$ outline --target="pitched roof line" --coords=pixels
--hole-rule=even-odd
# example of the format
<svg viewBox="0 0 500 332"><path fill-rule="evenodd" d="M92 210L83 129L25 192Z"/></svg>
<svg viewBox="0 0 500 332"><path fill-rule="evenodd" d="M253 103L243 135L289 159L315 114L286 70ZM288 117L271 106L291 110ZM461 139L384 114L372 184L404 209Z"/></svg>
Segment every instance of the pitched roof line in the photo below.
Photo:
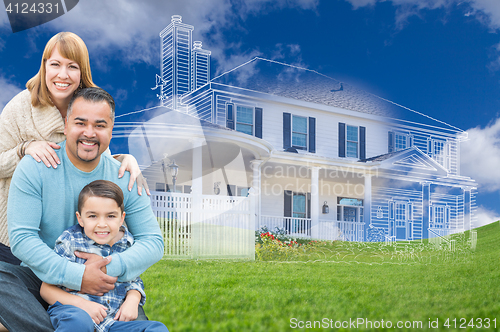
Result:
<svg viewBox="0 0 500 332"><path fill-rule="evenodd" d="M129 115L138 113L143 112L145 112L161 106L156 106L152 107L145 109L137 111L134 111L127 113L119 115L117 115L116 114L115 119L121 117Z"/></svg>
<svg viewBox="0 0 500 332"><path fill-rule="evenodd" d="M341 81L340 81L328 76L314 70L309 69L272 60L259 57L256 57L224 73L212 79L212 81L217 79L224 75L229 73L256 60L261 60L286 66L293 68L307 71L312 72L321 76L342 83L346 83ZM464 132L464 130L449 124L443 121L434 118L430 116L407 107L374 94L363 90L366 93L372 96L394 105L402 108L417 114L421 116L427 117L429 119L445 125L450 127L461 132Z"/></svg>
<svg viewBox="0 0 500 332"><path fill-rule="evenodd" d="M385 101L393 104L397 106L415 113L422 116L426 117L430 119L448 126L457 130L461 132L464 132L464 130L449 124L445 122L434 118L425 114L409 108L389 100L379 96L370 93L370 92L366 92L373 96Z"/></svg>

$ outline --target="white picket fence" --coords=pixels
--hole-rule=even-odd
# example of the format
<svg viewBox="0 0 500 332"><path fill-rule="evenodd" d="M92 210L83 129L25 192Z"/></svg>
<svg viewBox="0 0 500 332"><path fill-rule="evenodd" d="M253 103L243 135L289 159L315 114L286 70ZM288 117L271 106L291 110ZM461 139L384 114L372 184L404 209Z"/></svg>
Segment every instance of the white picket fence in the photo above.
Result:
<svg viewBox="0 0 500 332"><path fill-rule="evenodd" d="M255 218L250 197L236 197L203 195L197 207L193 202L193 196L188 194L157 192L152 192L151 199L151 205L163 233L165 245L165 256L175 258L247 258L254 259L255 249Z"/></svg>
<svg viewBox="0 0 500 332"><path fill-rule="evenodd" d="M270 216L262 215L258 224L258 228L265 226L272 231L277 227L285 230L288 235L299 238L312 238L324 240L362 241L364 241L364 223L341 221L319 220L318 224L313 226L311 219L307 218L282 217L276 216ZM317 227L317 229L313 231L313 227Z"/></svg>

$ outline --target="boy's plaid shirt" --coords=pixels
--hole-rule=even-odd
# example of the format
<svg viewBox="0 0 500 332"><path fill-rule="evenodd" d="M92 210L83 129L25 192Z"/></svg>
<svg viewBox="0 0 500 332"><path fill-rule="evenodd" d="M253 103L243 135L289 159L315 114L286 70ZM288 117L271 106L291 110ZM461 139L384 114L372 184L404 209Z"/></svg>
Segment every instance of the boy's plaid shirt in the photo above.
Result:
<svg viewBox="0 0 500 332"><path fill-rule="evenodd" d="M111 247L107 244L102 245L97 243L86 236L82 227L78 224L67 229L63 233L56 241L54 251L61 256L66 258L73 262L84 264L85 260L75 256L74 252L77 251L96 254L102 257L106 257L114 253L123 252L133 244L134 240L132 235L123 225L121 229L124 233L123 237ZM142 280L139 277L129 282L119 282L115 283L115 288L102 296L95 296L87 294L81 294L76 291L60 286L63 289L68 292L82 297L90 301L98 303L107 307L107 316L99 325L95 324L96 331L101 332L106 332L114 322L114 317L125 299L127 291L134 289L140 292L142 296L140 304L142 307L145 303L146 297Z"/></svg>

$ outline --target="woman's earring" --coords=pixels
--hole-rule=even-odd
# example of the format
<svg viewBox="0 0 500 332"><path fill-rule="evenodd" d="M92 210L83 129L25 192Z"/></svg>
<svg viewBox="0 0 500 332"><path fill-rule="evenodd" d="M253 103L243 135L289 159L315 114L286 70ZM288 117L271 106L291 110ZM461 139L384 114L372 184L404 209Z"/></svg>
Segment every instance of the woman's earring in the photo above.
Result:
<svg viewBox="0 0 500 332"><path fill-rule="evenodd" d="M83 88L83 84L81 80L80 82L79 87L81 90Z"/></svg>

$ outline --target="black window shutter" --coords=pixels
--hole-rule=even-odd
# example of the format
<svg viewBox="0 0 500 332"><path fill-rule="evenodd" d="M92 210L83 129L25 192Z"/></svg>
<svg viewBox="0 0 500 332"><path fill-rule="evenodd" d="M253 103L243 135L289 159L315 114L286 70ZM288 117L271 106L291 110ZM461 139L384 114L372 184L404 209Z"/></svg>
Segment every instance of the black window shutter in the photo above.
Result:
<svg viewBox="0 0 500 332"><path fill-rule="evenodd" d="M255 137L260 138L262 138L262 125L263 113L263 109L261 108L256 107L255 110Z"/></svg>
<svg viewBox="0 0 500 332"><path fill-rule="evenodd" d="M338 134L339 132L338 142L339 146L338 147L338 156L341 157L345 157L346 155L346 145L345 141L346 137L345 123L339 123L339 127Z"/></svg>
<svg viewBox="0 0 500 332"><path fill-rule="evenodd" d="M284 112L283 115L283 149L285 150L291 147L291 114L289 113Z"/></svg>
<svg viewBox="0 0 500 332"><path fill-rule="evenodd" d="M360 147L359 145L360 151L360 159L362 160L366 159L366 128L362 126L360 126L359 129L359 133Z"/></svg>
<svg viewBox="0 0 500 332"><path fill-rule="evenodd" d="M309 117L309 150L307 151L314 153L315 153L315 141L316 143L315 136L316 122L314 117Z"/></svg>
<svg viewBox="0 0 500 332"><path fill-rule="evenodd" d="M292 191L285 190L284 193L284 217L292 217L292 203L293 195Z"/></svg>
<svg viewBox="0 0 500 332"><path fill-rule="evenodd" d="M394 133L391 131L389 131L388 134L388 151L389 153L394 152Z"/></svg>
<svg viewBox="0 0 500 332"><path fill-rule="evenodd" d="M226 106L226 127L234 130L235 129L234 110L234 104L230 103L227 103Z"/></svg>

